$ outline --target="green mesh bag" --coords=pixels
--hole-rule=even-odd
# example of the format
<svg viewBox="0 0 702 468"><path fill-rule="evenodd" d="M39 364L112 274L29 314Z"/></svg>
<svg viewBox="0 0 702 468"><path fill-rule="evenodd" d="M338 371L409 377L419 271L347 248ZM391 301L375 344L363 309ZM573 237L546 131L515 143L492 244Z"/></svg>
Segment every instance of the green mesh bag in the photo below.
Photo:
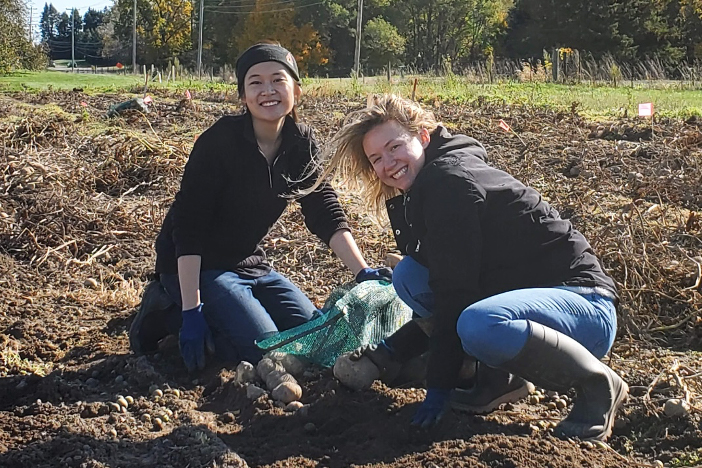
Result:
<svg viewBox="0 0 702 468"><path fill-rule="evenodd" d="M295 355L321 366L332 367L338 356L366 344L376 343L393 333L412 318L412 310L399 299L392 285L382 281L366 281L357 285L346 285L333 290L320 313L310 321L297 327L279 333L257 343L258 347L266 352L275 350L281 352Z"/></svg>

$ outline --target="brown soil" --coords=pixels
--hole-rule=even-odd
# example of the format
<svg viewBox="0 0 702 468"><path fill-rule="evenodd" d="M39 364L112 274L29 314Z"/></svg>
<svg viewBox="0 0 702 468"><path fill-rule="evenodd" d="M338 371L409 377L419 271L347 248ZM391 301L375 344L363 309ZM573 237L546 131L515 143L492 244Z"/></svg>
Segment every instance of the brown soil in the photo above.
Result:
<svg viewBox="0 0 702 468"><path fill-rule="evenodd" d="M644 122L628 119L604 123L587 122L576 113L504 106L479 99L467 105L429 103L451 130L468 133L486 144L493 162L538 189L585 233L621 288L620 335L608 361L631 385L632 397L621 412L608 446L558 440L549 430L569 409L548 409L557 396L550 395L538 403L509 405L485 417L451 413L432 431L417 430L408 424L425 391L419 388L390 389L377 381L370 390L355 393L340 387L328 369L309 369L301 379L305 408L292 415L264 396L252 402L233 380L234 371L213 363L200 375L187 375L172 341L165 341L158 355L138 357L129 352L127 331L154 263L153 239L177 188L182 169L195 136L236 105L226 93L195 96L194 105L173 94L157 93L151 114L130 113L111 120L103 116L110 105L132 96L49 93L0 95L0 134L3 144L0 185L0 467L134 467L143 466L202 467L505 467L596 467L647 466L657 460L669 466L695 466L702 460L700 353L702 346L702 286L702 135L699 121L656 120L653 136ZM321 305L333 288L351 279L338 260L302 227L300 214L292 208L265 241L274 265ZM342 196L360 245L370 262L379 265L393 246L390 232L373 224L350 192ZM323 139L329 136L346 112L365 101L309 97L301 113ZM672 418L662 411L670 398L688 399L690 413ZM505 119L523 140L499 130L498 119ZM121 395L130 401L128 408L112 405Z"/></svg>

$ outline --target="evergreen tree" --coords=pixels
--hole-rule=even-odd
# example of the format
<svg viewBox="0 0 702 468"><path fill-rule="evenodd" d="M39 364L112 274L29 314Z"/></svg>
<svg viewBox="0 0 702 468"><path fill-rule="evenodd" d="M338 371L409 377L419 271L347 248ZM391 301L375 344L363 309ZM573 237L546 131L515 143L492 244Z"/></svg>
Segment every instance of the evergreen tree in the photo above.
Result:
<svg viewBox="0 0 702 468"><path fill-rule="evenodd" d="M46 2L40 18L41 39L42 43L47 43L57 35L57 26L59 15L53 4L46 4Z"/></svg>
<svg viewBox="0 0 702 468"><path fill-rule="evenodd" d="M41 49L33 44L29 37L29 32L27 20L28 16L24 3L20 0L0 0L0 75L6 74L17 68L36 69L46 64L46 57L41 53Z"/></svg>

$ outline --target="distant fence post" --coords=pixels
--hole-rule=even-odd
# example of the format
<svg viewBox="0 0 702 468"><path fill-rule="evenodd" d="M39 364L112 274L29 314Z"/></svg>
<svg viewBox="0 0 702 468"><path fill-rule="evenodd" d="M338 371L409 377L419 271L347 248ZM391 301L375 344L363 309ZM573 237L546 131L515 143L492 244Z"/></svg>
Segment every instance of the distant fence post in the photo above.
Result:
<svg viewBox="0 0 702 468"><path fill-rule="evenodd" d="M552 51L552 77L554 82L559 82L560 76L560 72L559 68L560 57L559 50L555 47Z"/></svg>
<svg viewBox="0 0 702 468"><path fill-rule="evenodd" d="M579 51L575 48L573 51L573 59L575 63L576 70L577 76L577 83L579 84L581 83L582 75L582 71L580 57Z"/></svg>

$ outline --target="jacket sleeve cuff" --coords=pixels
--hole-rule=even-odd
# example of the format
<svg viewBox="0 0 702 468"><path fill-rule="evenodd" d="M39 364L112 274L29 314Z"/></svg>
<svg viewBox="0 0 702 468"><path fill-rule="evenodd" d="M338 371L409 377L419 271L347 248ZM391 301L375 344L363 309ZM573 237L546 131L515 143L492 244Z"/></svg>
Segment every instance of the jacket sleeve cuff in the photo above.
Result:
<svg viewBox="0 0 702 468"><path fill-rule="evenodd" d="M330 226L322 231L316 233L319 238L328 246L332 237L336 232L344 230L350 232L351 230L347 222L345 221L340 221L335 224Z"/></svg>

